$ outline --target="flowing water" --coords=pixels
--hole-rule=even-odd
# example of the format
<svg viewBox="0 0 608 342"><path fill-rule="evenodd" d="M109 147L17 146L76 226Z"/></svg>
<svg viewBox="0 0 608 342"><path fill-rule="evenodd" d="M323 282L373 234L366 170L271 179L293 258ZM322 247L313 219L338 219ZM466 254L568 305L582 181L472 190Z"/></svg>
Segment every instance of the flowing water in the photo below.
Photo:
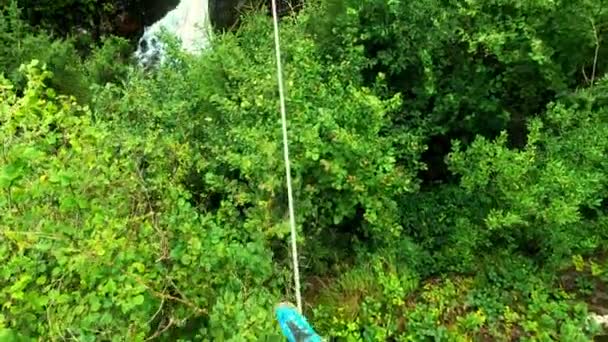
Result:
<svg viewBox="0 0 608 342"><path fill-rule="evenodd" d="M180 41L184 50L190 53L195 54L208 47L210 34L209 7L208 0L181 0L176 8L167 13L164 17L150 26L145 28L144 33L139 40L137 49L135 56L141 66L148 67L164 62L166 57L165 47L158 35L164 30L171 34L176 36Z"/></svg>

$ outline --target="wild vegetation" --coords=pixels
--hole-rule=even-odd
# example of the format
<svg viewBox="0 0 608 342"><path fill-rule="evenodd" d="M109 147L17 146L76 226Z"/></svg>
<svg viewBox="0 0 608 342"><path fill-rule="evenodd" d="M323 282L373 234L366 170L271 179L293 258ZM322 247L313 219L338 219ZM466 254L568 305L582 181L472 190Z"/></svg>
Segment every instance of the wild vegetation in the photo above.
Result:
<svg viewBox="0 0 608 342"><path fill-rule="evenodd" d="M281 21L290 139L306 314L321 335L344 341L590 341L602 331L589 313L608 314L608 76L608 3L604 0L507 1L503 0L451 1L315 0ZM293 299L282 148L271 21L265 12L244 12L238 29L215 37L210 50L199 56L187 55L170 43L172 63L147 73L129 60L133 46L124 38L108 36L85 43L52 24L34 25L15 2L2 8L0 22L0 265L0 340L161 341L245 341L281 340L272 310L277 301ZM61 2L47 3L51 14Z"/></svg>

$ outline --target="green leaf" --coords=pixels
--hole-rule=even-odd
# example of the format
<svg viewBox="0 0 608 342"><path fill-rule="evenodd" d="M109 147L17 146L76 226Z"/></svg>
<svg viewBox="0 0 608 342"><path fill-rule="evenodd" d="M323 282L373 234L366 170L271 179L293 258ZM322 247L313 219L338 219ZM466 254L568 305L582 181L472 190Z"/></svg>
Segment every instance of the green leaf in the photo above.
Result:
<svg viewBox="0 0 608 342"><path fill-rule="evenodd" d="M135 305L141 305L143 304L145 299L143 295L138 295L134 297L133 296L132 303Z"/></svg>

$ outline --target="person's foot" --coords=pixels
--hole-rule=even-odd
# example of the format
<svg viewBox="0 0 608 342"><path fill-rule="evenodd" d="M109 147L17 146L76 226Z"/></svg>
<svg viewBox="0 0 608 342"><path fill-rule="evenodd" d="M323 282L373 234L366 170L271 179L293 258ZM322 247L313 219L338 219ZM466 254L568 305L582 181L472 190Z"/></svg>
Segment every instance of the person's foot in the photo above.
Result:
<svg viewBox="0 0 608 342"><path fill-rule="evenodd" d="M322 341L319 335L314 330L307 321L291 303L279 303L274 310L283 333L289 342L320 342Z"/></svg>

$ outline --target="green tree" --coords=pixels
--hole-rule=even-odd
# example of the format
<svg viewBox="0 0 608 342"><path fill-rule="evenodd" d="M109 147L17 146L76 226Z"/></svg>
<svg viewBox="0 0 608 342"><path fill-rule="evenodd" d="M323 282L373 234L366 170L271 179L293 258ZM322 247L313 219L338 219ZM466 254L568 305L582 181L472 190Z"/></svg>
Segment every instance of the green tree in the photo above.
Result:
<svg viewBox="0 0 608 342"><path fill-rule="evenodd" d="M573 100L564 100L551 105L543 120L537 119L530 122L527 146L519 151L506 148L507 137L503 134L492 142L480 136L466 151L461 151L459 144L455 144L454 151L450 156L450 166L454 172L462 175L461 184L465 190L482 198L488 211L478 232L505 245L538 253L546 257L559 258L572 255L573 251L591 251L601 246L601 241L606 238L607 229L595 226L587 221L606 214L603 204L606 199L608 165L606 161L608 122L607 102L604 93L607 84L605 77L596 87L572 96Z"/></svg>
<svg viewBox="0 0 608 342"><path fill-rule="evenodd" d="M0 274L0 328L8 328L30 337L129 340L139 340L165 332L180 331L199 321L206 336L256 336L273 331L268 310L277 295L275 286L259 286L274 282L271 255L261 239L244 242L230 238L239 230L218 226L216 216L197 212L188 203L189 194L178 183L194 161L189 146L159 132L148 131L146 135L134 135L120 127L94 121L90 111L44 86L44 80L50 74L35 67L35 62L27 69L28 85L22 96L15 95L6 79L2 81L1 138L4 143L0 174L2 219L0 223L0 260L4 266Z"/></svg>

